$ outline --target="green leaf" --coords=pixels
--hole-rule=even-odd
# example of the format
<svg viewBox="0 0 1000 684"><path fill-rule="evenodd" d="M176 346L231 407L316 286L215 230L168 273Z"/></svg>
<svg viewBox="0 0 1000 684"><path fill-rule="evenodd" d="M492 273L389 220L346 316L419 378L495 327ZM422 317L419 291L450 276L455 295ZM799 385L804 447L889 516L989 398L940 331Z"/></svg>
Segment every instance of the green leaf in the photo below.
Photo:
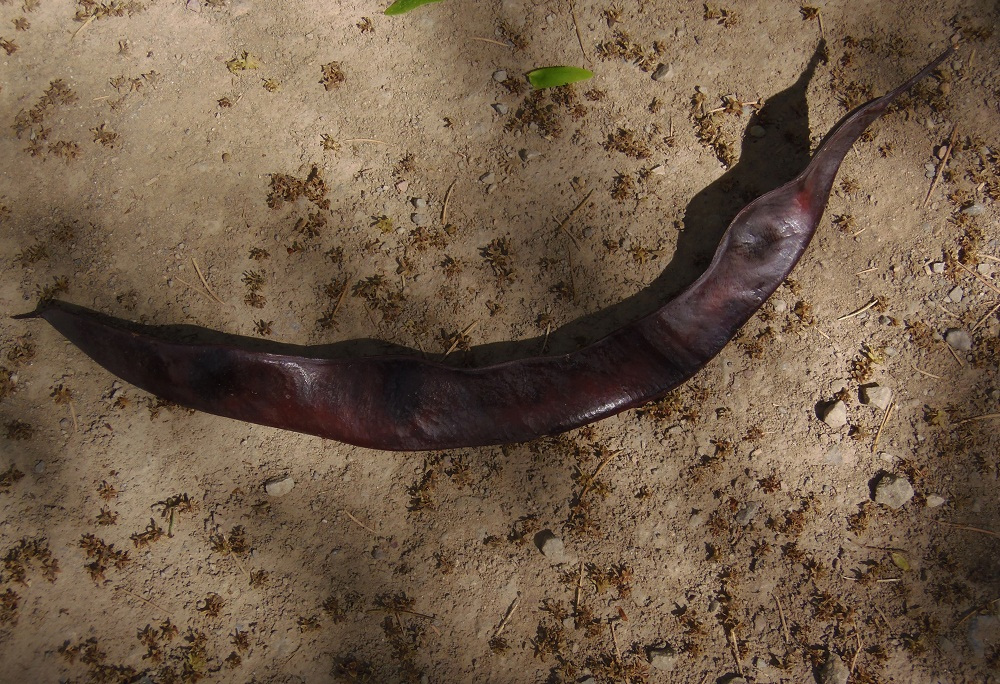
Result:
<svg viewBox="0 0 1000 684"><path fill-rule="evenodd" d="M384 15L396 15L408 12L422 5L434 2L438 2L442 0L397 0L385 10Z"/></svg>
<svg viewBox="0 0 1000 684"><path fill-rule="evenodd" d="M529 81L535 90L561 86L593 78L593 73L587 69L565 66L539 68L531 71L527 75Z"/></svg>
<svg viewBox="0 0 1000 684"><path fill-rule="evenodd" d="M901 570L906 571L910 571L911 567L906 556L902 552L892 551L890 555L892 562Z"/></svg>

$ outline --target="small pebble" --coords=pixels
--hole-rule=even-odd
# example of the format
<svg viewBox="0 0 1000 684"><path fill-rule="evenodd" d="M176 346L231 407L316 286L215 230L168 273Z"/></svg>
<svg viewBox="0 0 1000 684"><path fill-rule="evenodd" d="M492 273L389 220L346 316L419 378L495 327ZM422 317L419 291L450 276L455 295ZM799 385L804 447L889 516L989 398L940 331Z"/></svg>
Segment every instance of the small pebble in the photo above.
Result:
<svg viewBox="0 0 1000 684"><path fill-rule="evenodd" d="M874 502L896 509L902 508L914 495L913 487L906 478L891 474L884 474L875 486L874 497Z"/></svg>
<svg viewBox="0 0 1000 684"><path fill-rule="evenodd" d="M530 151L526 149L521 149L518 154L523 162L527 162L537 158L541 156L541 153L536 151Z"/></svg>
<svg viewBox="0 0 1000 684"><path fill-rule="evenodd" d="M380 547L376 546L371 553L372 558L376 560L383 560L386 556L386 552Z"/></svg>
<svg viewBox="0 0 1000 684"><path fill-rule="evenodd" d="M413 198L412 203L415 208L420 209L427 207L427 201L422 198Z"/></svg>
<svg viewBox="0 0 1000 684"><path fill-rule="evenodd" d="M935 274L943 274L945 271L945 264L942 262L935 262L931 264L931 271Z"/></svg>
<svg viewBox="0 0 1000 684"><path fill-rule="evenodd" d="M978 216L984 213L985 209L984 205L979 203L975 203L965 208L960 212L965 215L972 216Z"/></svg>
<svg viewBox="0 0 1000 684"><path fill-rule="evenodd" d="M941 506L946 503L946 499L939 495L933 494L926 497L925 503L928 508L936 508Z"/></svg>
<svg viewBox="0 0 1000 684"><path fill-rule="evenodd" d="M652 80L660 82L667 80L672 79L674 75L674 70L672 65L659 64L652 74Z"/></svg>
<svg viewBox="0 0 1000 684"><path fill-rule="evenodd" d="M966 330L954 328L946 331L945 340L951 347L959 351L968 351L972 349L973 343L972 337Z"/></svg>
<svg viewBox="0 0 1000 684"><path fill-rule="evenodd" d="M847 424L847 409L846 404L842 401L838 400L820 409L820 413L822 421L832 428L836 430L841 428Z"/></svg>
<svg viewBox="0 0 1000 684"><path fill-rule="evenodd" d="M42 474L45 469L45 462L42 460L37 460L34 466L34 472L37 474Z"/></svg>
<svg viewBox="0 0 1000 684"><path fill-rule="evenodd" d="M766 129L759 125L750 126L749 133L752 137L758 138L763 138L766 134Z"/></svg>
<svg viewBox="0 0 1000 684"><path fill-rule="evenodd" d="M860 388L860 399L863 404L870 405L884 411L888 408L892 398L892 390L887 387L876 385L867 385Z"/></svg>
<svg viewBox="0 0 1000 684"><path fill-rule="evenodd" d="M546 529L536 534L534 540L536 546L541 552L545 556L555 563L563 563L569 561L565 548L564 542L550 530Z"/></svg>
<svg viewBox="0 0 1000 684"><path fill-rule="evenodd" d="M495 111L500 115L504 115L508 113L509 109L507 105L503 103L494 103L492 106Z"/></svg>
<svg viewBox="0 0 1000 684"><path fill-rule="evenodd" d="M657 165L651 168L651 173L658 175L662 175L660 176L666 175L667 170L665 166L661 165Z"/></svg>
<svg viewBox="0 0 1000 684"><path fill-rule="evenodd" d="M418 212L411 214L411 220L414 224L418 226L422 226L427 224L428 218L426 214Z"/></svg>
<svg viewBox="0 0 1000 684"><path fill-rule="evenodd" d="M951 302L958 303L962 301L964 294L964 289L960 286L956 286L947 295Z"/></svg>
<svg viewBox="0 0 1000 684"><path fill-rule="evenodd" d="M649 649L648 654L650 665L655 669L664 671L671 670L675 667L678 659L675 649L669 646Z"/></svg>
<svg viewBox="0 0 1000 684"><path fill-rule="evenodd" d="M746 526L750 524L759 509L759 503L755 502L748 502L735 516L736 522L742 526Z"/></svg>
<svg viewBox="0 0 1000 684"><path fill-rule="evenodd" d="M408 188L408 181L403 180L397 183L395 187L398 192L405 192Z"/></svg>
<svg viewBox="0 0 1000 684"><path fill-rule="evenodd" d="M817 684L846 684L850 674L850 670L844 662L834 653L828 652L826 659L821 668L817 671L816 676Z"/></svg>
<svg viewBox="0 0 1000 684"><path fill-rule="evenodd" d="M483 183L489 185L495 183L495 173L489 172L480 176L479 180Z"/></svg>
<svg viewBox="0 0 1000 684"><path fill-rule="evenodd" d="M493 73L493 78L495 82L501 83L507 80L508 76L507 72L504 70L498 70Z"/></svg>
<svg viewBox="0 0 1000 684"><path fill-rule="evenodd" d="M265 490L268 495L274 497L280 497L289 493L295 485L294 479L288 475L287 477L271 480L265 483Z"/></svg>

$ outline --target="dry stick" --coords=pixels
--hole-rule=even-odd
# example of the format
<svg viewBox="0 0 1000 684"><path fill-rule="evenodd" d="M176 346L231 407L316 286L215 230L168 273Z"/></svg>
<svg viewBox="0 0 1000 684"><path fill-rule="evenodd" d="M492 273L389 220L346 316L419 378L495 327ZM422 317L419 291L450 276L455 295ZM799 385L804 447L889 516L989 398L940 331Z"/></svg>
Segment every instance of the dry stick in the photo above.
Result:
<svg viewBox="0 0 1000 684"><path fill-rule="evenodd" d="M169 615L175 615L171 611L160 606L151 600L136 593L122 586L118 586L116 589L145 602L157 609L166 613Z"/></svg>
<svg viewBox="0 0 1000 684"><path fill-rule="evenodd" d="M592 62L588 55L584 46L577 18L575 12L575 3L571 8L571 14L573 21L576 34L580 48L584 58L588 64L592 64Z"/></svg>
<svg viewBox="0 0 1000 684"><path fill-rule="evenodd" d="M339 296L336 304L331 314L331 318L337 314L341 307L344 301L350 285L350 281L353 280L356 274L352 273L345 281L345 284Z"/></svg>
<svg viewBox="0 0 1000 684"><path fill-rule="evenodd" d="M975 277L983 283L987 287L995 293L1000 294L1000 289L987 280L980 274L970 269L966 266L960 262L956 262L960 267Z"/></svg>
<svg viewBox="0 0 1000 684"><path fill-rule="evenodd" d="M964 368L964 363L955 351L951 346L946 344L946 347L952 355L960 367Z"/></svg>
<svg viewBox="0 0 1000 684"><path fill-rule="evenodd" d="M871 297L870 301L865 305L858 309L850 313L840 316L836 321L843 321L859 315L870 309L878 304L878 297Z"/></svg>
<svg viewBox="0 0 1000 684"><path fill-rule="evenodd" d="M182 284L189 289L211 301L211 297L200 289L191 284L184 280L178 277L174 276L173 280L176 280Z"/></svg>
<svg viewBox="0 0 1000 684"><path fill-rule="evenodd" d="M981 318L973 327L971 331L974 332L981 326L994 314L1000 309L1000 303L998 303L992 307L990 311Z"/></svg>
<svg viewBox="0 0 1000 684"><path fill-rule="evenodd" d="M96 19L96 14L91 14L86 20L80 28L72 35L71 40L73 40Z"/></svg>
<svg viewBox="0 0 1000 684"><path fill-rule="evenodd" d="M70 412L74 428L74 432L79 432L79 426L77 416L75 410L74 403L71 399L67 404Z"/></svg>
<svg viewBox="0 0 1000 684"><path fill-rule="evenodd" d="M791 640L786 621L782 604L780 600L776 594L772 594L772 595L776 602L778 608L779 618L782 629L783 639L786 644L790 643Z"/></svg>
<svg viewBox="0 0 1000 684"><path fill-rule="evenodd" d="M580 246L577 240L565 227L575 214L590 198L594 191L592 189L575 208L567 215L563 221L559 223L558 228L564 232L571 240L579 250Z"/></svg>
<svg viewBox="0 0 1000 684"><path fill-rule="evenodd" d="M733 631L730 629L726 629L727 640L731 648L736 664L738 674L741 676L745 673L739 656L738 646Z"/></svg>
<svg viewBox="0 0 1000 684"><path fill-rule="evenodd" d="M895 401L890 401L873 441L871 449L871 453L876 453L877 448L880 437L893 409L895 408Z"/></svg>
<svg viewBox="0 0 1000 684"><path fill-rule="evenodd" d="M956 139L957 129L957 123L953 127L947 147L941 162L938 167L923 203L921 204L921 208L926 207L930 197L937 184L950 157L952 149Z"/></svg>
<svg viewBox="0 0 1000 684"><path fill-rule="evenodd" d="M851 662L850 670L850 674L853 676L855 669L857 660L862 649L862 644L860 634L856 629L855 634L857 642L857 648Z"/></svg>
<svg viewBox="0 0 1000 684"><path fill-rule="evenodd" d="M855 275L859 275L871 272L877 270L878 267L871 267L855 273Z"/></svg>
<svg viewBox="0 0 1000 684"><path fill-rule="evenodd" d="M945 379L943 377L923 370L910 363L911 368L919 373L935 379L941 380Z"/></svg>
<svg viewBox="0 0 1000 684"><path fill-rule="evenodd" d="M505 613L494 634L494 639L500 636L507 625L520 600L521 595L519 591Z"/></svg>
<svg viewBox="0 0 1000 684"><path fill-rule="evenodd" d="M469 38L471 40L488 43L496 45L510 49L514 49L514 46L510 44L487 38L474 36Z"/></svg>
<svg viewBox="0 0 1000 684"><path fill-rule="evenodd" d="M578 500L581 504L586 494L590 491L590 490L594 481L599 474L611 459L618 455L619 451L612 451L601 461L590 477L587 483L582 490Z"/></svg>
<svg viewBox="0 0 1000 684"><path fill-rule="evenodd" d="M1000 413L988 413L976 416L970 417L957 422L958 425L964 424L966 423L993 419L1000 418Z"/></svg>
<svg viewBox="0 0 1000 684"><path fill-rule="evenodd" d="M386 145L395 146L399 146L398 144L377 139L365 138L354 138L352 139L347 139L339 141L341 143L353 143L362 142L382 144Z"/></svg>
<svg viewBox="0 0 1000 684"><path fill-rule="evenodd" d="M361 527L376 535L379 535L375 530L361 522L361 521L345 509L344 512L347 516L351 520Z"/></svg>
<svg viewBox="0 0 1000 684"><path fill-rule="evenodd" d="M621 653L617 638L614 621L609 621L609 624L616 655L617 661L620 665L623 661Z"/></svg>
<svg viewBox="0 0 1000 684"><path fill-rule="evenodd" d="M993 532L993 531L977 527L954 523L940 520L932 519L933 522L953 528L976 532L988 535L996 538L1000 538L1000 533Z"/></svg>
<svg viewBox="0 0 1000 684"><path fill-rule="evenodd" d="M445 357L451 354L457 347L463 338L475 328L479 323L478 319L469 325L457 336L455 340L446 352Z"/></svg>
<svg viewBox="0 0 1000 684"><path fill-rule="evenodd" d="M192 256L191 261L201 281L209 295L219 303L224 304L226 303L218 297L212 290L208 284L206 279L201 270L195 258Z"/></svg>
<svg viewBox="0 0 1000 684"><path fill-rule="evenodd" d="M936 306L943 312L948 315L961 321L964 319L962 317L950 311L945 307L938 302L934 301L935 302L931 302Z"/></svg>
<svg viewBox="0 0 1000 684"><path fill-rule="evenodd" d="M451 194L454 187L458 179L452 181L448 188L444 197L440 221L442 226L447 226L446 216L447 218L447 211Z"/></svg>
<svg viewBox="0 0 1000 684"><path fill-rule="evenodd" d="M551 324L547 323L544 337L543 341L542 350L543 354L546 350L548 341L551 330Z"/></svg>
<svg viewBox="0 0 1000 684"><path fill-rule="evenodd" d="M584 569L584 562L580 561L580 566L577 585L575 590L574 603L574 611L578 616L579 612L583 581Z"/></svg>
<svg viewBox="0 0 1000 684"><path fill-rule="evenodd" d="M824 29L821 12L817 10L817 19L820 31L821 38L825 38L825 34Z"/></svg>

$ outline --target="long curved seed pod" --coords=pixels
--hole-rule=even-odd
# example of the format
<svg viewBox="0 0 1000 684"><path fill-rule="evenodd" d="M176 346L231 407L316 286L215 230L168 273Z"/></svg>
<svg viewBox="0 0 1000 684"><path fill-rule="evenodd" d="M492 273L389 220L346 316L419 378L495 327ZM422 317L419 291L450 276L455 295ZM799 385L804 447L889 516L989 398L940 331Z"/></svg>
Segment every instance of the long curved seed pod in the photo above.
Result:
<svg viewBox="0 0 1000 684"><path fill-rule="evenodd" d="M424 450L518 442L575 428L661 397L711 361L790 273L814 234L842 159L859 136L900 94L927 75L953 51L951 47L904 84L848 114L825 139L802 174L749 204L732 220L707 271L678 296L654 312L577 351L563 355L528 358L477 368L456 368L412 355L330 359L317 356L266 352L239 344L206 344L168 340L150 329L114 323L93 312L53 301L22 317L42 317L101 366L137 387L187 407L227 417L379 449Z"/></svg>

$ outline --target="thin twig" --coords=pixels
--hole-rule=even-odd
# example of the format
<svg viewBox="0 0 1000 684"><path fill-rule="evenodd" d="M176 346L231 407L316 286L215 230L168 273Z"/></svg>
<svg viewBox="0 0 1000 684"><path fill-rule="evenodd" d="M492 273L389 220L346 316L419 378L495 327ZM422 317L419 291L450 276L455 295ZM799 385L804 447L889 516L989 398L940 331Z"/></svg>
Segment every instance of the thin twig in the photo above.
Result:
<svg viewBox="0 0 1000 684"><path fill-rule="evenodd" d="M470 324L457 336L455 340L446 352L445 357L451 354L458 346L462 339L476 327L478 326L479 322L478 320Z"/></svg>
<svg viewBox="0 0 1000 684"><path fill-rule="evenodd" d="M452 181L447 190L443 202L440 222L442 226L447 226L447 213L450 197L453 189L458 179Z"/></svg>
<svg viewBox="0 0 1000 684"><path fill-rule="evenodd" d="M336 304L330 316L331 320L338 313L344 301L350 285L350 281L353 280L355 274L353 274L345 280L345 284L339 296Z"/></svg>
<svg viewBox="0 0 1000 684"><path fill-rule="evenodd" d="M121 591L131 596L147 603L153 607L170 615L174 615L173 612L160 606L151 600L122 586L118 586L115 590Z"/></svg>
<svg viewBox="0 0 1000 684"><path fill-rule="evenodd" d="M348 511L345 508L344 512L348 518L361 527L376 535L379 535L375 530L362 522Z"/></svg>
<svg viewBox="0 0 1000 684"><path fill-rule="evenodd" d="M584 572L584 562L581 560L580 565L578 579L574 597L574 613L579 614L581 596Z"/></svg>
<svg viewBox="0 0 1000 684"><path fill-rule="evenodd" d="M74 428L74 432L79 432L79 425L77 417L75 410L74 401L70 400L68 403L68 407L70 412Z"/></svg>
<svg viewBox="0 0 1000 684"><path fill-rule="evenodd" d="M857 648L851 662L850 670L850 674L853 676L856 666L857 660L862 649L862 644L860 634L856 629L855 634L857 642Z"/></svg>
<svg viewBox="0 0 1000 684"><path fill-rule="evenodd" d="M972 275L983 283L987 287L995 293L1000 295L1000 289L987 280L980 274L972 270L965 265L960 262L956 262L960 267Z"/></svg>
<svg viewBox="0 0 1000 684"><path fill-rule="evenodd" d="M954 523L936 519L932 519L933 522L953 528L976 532L988 535L996 538L1000 538L1000 533L978 527Z"/></svg>
<svg viewBox="0 0 1000 684"><path fill-rule="evenodd" d="M951 346L946 344L946 347L960 367L964 368L965 364L955 351Z"/></svg>
<svg viewBox="0 0 1000 684"><path fill-rule="evenodd" d="M779 598L776 594L772 594L772 595L776 602L778 609L779 618L782 629L783 638L785 643L787 644L791 642L791 640L786 621L782 604Z"/></svg>
<svg viewBox="0 0 1000 684"><path fill-rule="evenodd" d="M494 638L499 637L507 625L520 600L521 595L519 591L508 608L497 628L494 635Z"/></svg>
<svg viewBox="0 0 1000 684"><path fill-rule="evenodd" d="M879 301L877 297L872 297L868 303L852 312L841 316L836 320L843 321L859 315L872 308L877 305Z"/></svg>
<svg viewBox="0 0 1000 684"><path fill-rule="evenodd" d="M885 426L895 406L895 401L890 401L885 413L874 438L871 449L871 453L876 454L877 446Z"/></svg>
<svg viewBox="0 0 1000 684"><path fill-rule="evenodd" d="M935 379L941 380L945 379L943 377L923 370L917 367L911 363L911 368L919 373Z"/></svg>
<svg viewBox="0 0 1000 684"><path fill-rule="evenodd" d="M551 332L551 323L547 323L542 347L542 353L546 352L549 336Z"/></svg>
<svg viewBox="0 0 1000 684"><path fill-rule="evenodd" d="M350 143L357 143L362 142L382 144L392 146L398 147L399 145L395 143L381 140L377 139L365 138L354 138L352 139L348 139L337 141L343 144Z"/></svg>
<svg viewBox="0 0 1000 684"><path fill-rule="evenodd" d="M212 290L209 285L195 258L191 256L191 261L201 281L209 295L219 303L224 304L226 303L218 297Z"/></svg>
<svg viewBox="0 0 1000 684"><path fill-rule="evenodd" d="M741 677L744 673L742 663L740 659L738 645L732 629L726 629L727 640L731 648L736 665L737 671Z"/></svg>
<svg viewBox="0 0 1000 684"><path fill-rule="evenodd" d="M200 296L204 297L210 301L214 301L211 296L202 291L202 289L196 287L192 284L176 276L173 276L172 280L176 280L186 287Z"/></svg>
<svg viewBox="0 0 1000 684"><path fill-rule="evenodd" d="M515 46L508 43L504 43L500 41L482 37L473 36L469 38L471 40L493 44L502 47L510 49L514 49Z"/></svg>
<svg viewBox="0 0 1000 684"><path fill-rule="evenodd" d="M970 417L957 422L958 425L984 420L988 420L1000 418L1000 413L989 413L976 416Z"/></svg>
<svg viewBox="0 0 1000 684"><path fill-rule="evenodd" d="M609 624L616 656L618 662L620 665L623 661L619 644L617 638L614 621L609 621Z"/></svg>
<svg viewBox="0 0 1000 684"><path fill-rule="evenodd" d="M72 35L71 40L73 40L85 29L96 19L97 14L91 14L85 21L81 27Z"/></svg>
<svg viewBox="0 0 1000 684"><path fill-rule="evenodd" d="M593 64L587 53L583 43L582 37L575 12L575 3L571 8L571 14L573 21L576 34L580 48L584 58L588 64Z"/></svg>
<svg viewBox="0 0 1000 684"><path fill-rule="evenodd" d="M957 133L957 123L953 127L948 145L944 155L938 167L934 177L923 202L921 208L925 208L943 172L945 166L950 158L951 152L955 142Z"/></svg>
<svg viewBox="0 0 1000 684"><path fill-rule="evenodd" d="M577 240L566 228L567 225L572 218L581 207L583 207L590 198L594 191L592 189L573 210L569 212L563 221L559 223L558 228L567 235L579 250L580 246Z"/></svg>
<svg viewBox="0 0 1000 684"><path fill-rule="evenodd" d="M585 496L590 490L594 481L603 469L619 452L616 450L610 452L599 464L591 475L583 489L578 499L579 502L582 502Z"/></svg>
<svg viewBox="0 0 1000 684"><path fill-rule="evenodd" d="M980 327L993 315L1000 309L1000 301L995 306L976 323L971 330L971 332L974 332Z"/></svg>

